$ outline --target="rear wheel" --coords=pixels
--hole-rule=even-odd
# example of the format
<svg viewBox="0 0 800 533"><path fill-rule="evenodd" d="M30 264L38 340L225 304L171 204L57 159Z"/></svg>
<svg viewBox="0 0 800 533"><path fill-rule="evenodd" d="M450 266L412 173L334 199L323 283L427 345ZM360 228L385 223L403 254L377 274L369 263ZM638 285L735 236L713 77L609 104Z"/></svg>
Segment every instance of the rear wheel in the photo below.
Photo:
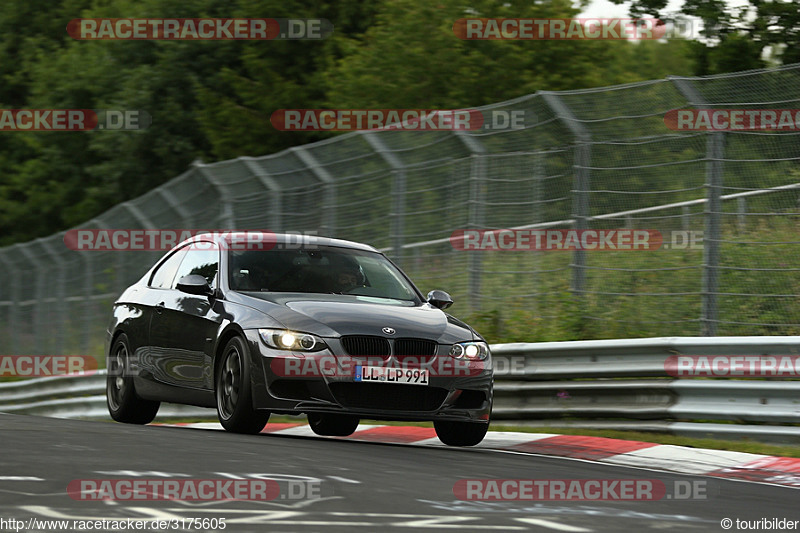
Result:
<svg viewBox="0 0 800 533"><path fill-rule="evenodd" d="M307 417L312 431L318 435L325 436L349 436L355 431L360 422L359 418L351 415L331 414L308 413Z"/></svg>
<svg viewBox="0 0 800 533"><path fill-rule="evenodd" d="M447 445L454 446L473 446L481 442L487 433L489 425L488 423L468 422L434 421L434 427L437 435L440 441Z"/></svg>
<svg viewBox="0 0 800 533"><path fill-rule="evenodd" d="M134 424L147 424L153 420L157 414L161 402L141 399L137 394L134 387L129 342L126 334L120 334L112 345L111 354L109 359L106 392L108 410L113 420L120 422Z"/></svg>
<svg viewBox="0 0 800 533"><path fill-rule="evenodd" d="M253 408L251 386L249 371L249 358L247 348L243 340L238 336L231 339L226 345L222 353L222 359L217 372L215 395L216 399L218 418L225 430L236 433L251 434L257 434L265 427L270 415L269 411L257 410Z"/></svg>

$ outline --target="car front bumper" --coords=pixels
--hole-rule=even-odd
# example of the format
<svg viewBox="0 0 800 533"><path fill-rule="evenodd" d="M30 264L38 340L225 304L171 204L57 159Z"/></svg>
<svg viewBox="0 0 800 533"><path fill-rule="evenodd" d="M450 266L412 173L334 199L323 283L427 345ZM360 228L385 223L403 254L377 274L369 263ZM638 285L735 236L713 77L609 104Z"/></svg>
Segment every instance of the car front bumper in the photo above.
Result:
<svg viewBox="0 0 800 533"><path fill-rule="evenodd" d="M452 358L444 352L450 347L439 345L435 356L423 362L417 360L384 358L381 364L385 366L399 365L402 369L428 368L430 375L428 385L381 382L357 382L354 376L356 366L370 364L368 359L335 354L345 353L337 339L325 339L331 349L313 354L303 354L272 349L261 343L257 330L245 330L251 356L250 367L254 407L278 413L295 414L312 412L346 414L368 419L407 421L431 421L435 420L489 422L493 392L493 372L490 359L475 364L454 366Z"/></svg>

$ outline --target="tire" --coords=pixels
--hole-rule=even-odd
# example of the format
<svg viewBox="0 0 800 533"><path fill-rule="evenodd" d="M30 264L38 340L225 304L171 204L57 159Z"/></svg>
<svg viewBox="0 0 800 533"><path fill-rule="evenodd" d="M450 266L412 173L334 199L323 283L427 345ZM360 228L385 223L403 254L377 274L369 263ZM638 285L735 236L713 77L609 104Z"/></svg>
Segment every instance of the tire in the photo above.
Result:
<svg viewBox="0 0 800 533"><path fill-rule="evenodd" d="M351 415L331 414L309 413L307 416L310 427L315 434L323 436L349 436L355 431L359 424L360 418Z"/></svg>
<svg viewBox="0 0 800 533"><path fill-rule="evenodd" d="M161 402L141 399L136 393L130 369L130 345L126 334L122 334L115 340L110 353L109 362L114 362L115 368L109 374L107 378L106 395L108 409L112 419L118 422L143 425L152 422L156 416Z"/></svg>
<svg viewBox="0 0 800 533"><path fill-rule="evenodd" d="M222 353L222 358L217 373L215 391L218 419L224 429L230 432L246 434L258 434L265 426L270 416L270 412L253 408L250 376L249 375L249 354L245 342L238 336L232 338L226 345Z"/></svg>
<svg viewBox="0 0 800 533"><path fill-rule="evenodd" d="M451 446L474 446L481 442L487 433L489 425L488 423L464 422L440 421L434 421L434 426L437 436L442 443Z"/></svg>

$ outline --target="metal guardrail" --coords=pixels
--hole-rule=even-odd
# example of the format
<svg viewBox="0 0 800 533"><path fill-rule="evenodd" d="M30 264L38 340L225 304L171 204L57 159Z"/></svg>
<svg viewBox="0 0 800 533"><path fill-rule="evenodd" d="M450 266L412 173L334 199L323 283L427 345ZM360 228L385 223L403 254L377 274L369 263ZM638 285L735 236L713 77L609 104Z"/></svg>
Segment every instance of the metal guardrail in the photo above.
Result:
<svg viewBox="0 0 800 533"><path fill-rule="evenodd" d="M509 376L503 370L512 366L515 357L525 357L525 372L521 379L541 381L547 379L610 378L633 377L670 377L666 372L664 364L667 357L674 355L800 355L800 336L739 336L735 337L659 337L655 338L557 342L492 344L492 353L497 361L496 373L500 372L502 380Z"/></svg>
<svg viewBox="0 0 800 533"><path fill-rule="evenodd" d="M64 376L36 378L12 382L0 383L0 412L54 417L59 418L110 419L105 399L106 375L105 369L87 376ZM213 415L213 411L198 407L164 403L159 411L158 419L193 418L207 418Z"/></svg>
<svg viewBox="0 0 800 533"><path fill-rule="evenodd" d="M496 367L495 402L492 420L525 420L526 424L544 427L567 427L655 431L709 438L745 438L766 442L800 444L800 381L783 379L673 378L664 367L667 357L681 355L706 356L756 356L779 355L800 356L800 336L776 336L772 337L678 337L562 342L496 344L491 347Z"/></svg>
<svg viewBox="0 0 800 533"><path fill-rule="evenodd" d="M513 421L541 427L569 427L653 431L718 438L745 438L767 442L800 444L800 380L768 379L676 379L667 373L664 362L671 355L800 355L800 336L777 337L723 337L705 338L685 337L587 341L501 344L491 345L496 375L493 421ZM0 412L72 418L108 419L105 403L105 374L103 370L92 376L39 378L0 384ZM214 418L214 410L165 403L159 413L159 419L190 418Z"/></svg>

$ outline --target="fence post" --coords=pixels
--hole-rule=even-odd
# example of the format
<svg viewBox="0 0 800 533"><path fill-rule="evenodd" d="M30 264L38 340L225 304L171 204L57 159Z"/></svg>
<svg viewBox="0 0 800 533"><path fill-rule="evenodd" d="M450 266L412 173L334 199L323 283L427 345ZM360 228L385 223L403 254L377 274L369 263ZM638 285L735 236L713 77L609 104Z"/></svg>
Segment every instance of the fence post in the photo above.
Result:
<svg viewBox="0 0 800 533"><path fill-rule="evenodd" d="M213 172L209 169L207 165L199 161L192 162L196 170L218 193L222 202L222 207L220 217L220 223L228 226L224 229L236 229L235 219L231 201L227 189L214 177Z"/></svg>
<svg viewBox="0 0 800 533"><path fill-rule="evenodd" d="M84 327L84 336L81 345L81 352L88 355L91 348L91 342L92 332L94 325L94 310L92 297L93 293L92 283L94 272L90 251L85 251L79 255L84 260L85 264L83 277L84 281L84 311L83 315Z"/></svg>
<svg viewBox="0 0 800 533"><path fill-rule="evenodd" d="M365 140L372 148L392 169L391 173L393 177L392 184L392 210L390 214L392 222L392 246L395 262L402 266L403 260L403 250L404 240L406 179L405 166L402 162L383 142L378 136L378 133L362 133Z"/></svg>
<svg viewBox="0 0 800 533"><path fill-rule="evenodd" d="M55 319L54 332L52 336L48 335L48 339L55 339L56 348L51 355L57 354L64 355L66 322L65 301L65 276L66 270L64 260L50 245L45 239L40 238L35 241L39 242L46 253L52 258L56 265L57 271L56 280L57 286L55 292L55 301L53 307L55 315ZM63 242L63 232L62 237L61 242Z"/></svg>
<svg viewBox="0 0 800 533"><path fill-rule="evenodd" d="M554 92L542 92L543 99L555 114L559 118L575 137L577 142L573 166L574 170L573 211L572 217L575 221L575 229L582 231L588 228L588 222L590 215L589 208L591 149L591 136L588 129L581 123L570 109ZM578 247L573 253L571 291L580 298L581 303L585 300L582 295L585 289L586 252Z"/></svg>
<svg viewBox="0 0 800 533"><path fill-rule="evenodd" d="M178 200L171 191L167 190L166 185L156 187L155 192L162 197L179 216L185 229L189 229L193 222L188 210Z"/></svg>
<svg viewBox="0 0 800 533"><path fill-rule="evenodd" d="M737 223L739 232L744 232L746 229L746 225L747 203L746 198L740 196L737 200Z"/></svg>
<svg viewBox="0 0 800 533"><path fill-rule="evenodd" d="M10 260L6 258L6 252L0 253L0 262L4 263L8 284L10 297L9 316L8 328L10 336L11 349L13 354L20 355L19 335L17 334L18 322L18 311L19 291L22 285L19 279L18 272L14 265Z"/></svg>
<svg viewBox="0 0 800 533"><path fill-rule="evenodd" d="M43 342L44 333L50 329L43 323L44 309L46 305L45 299L44 280L45 271L41 261L37 262L36 258L28 249L28 243L16 245L20 253L29 263L36 272L36 282L34 312L32 323L32 329L34 340L34 347L35 355L44 355Z"/></svg>
<svg viewBox="0 0 800 533"><path fill-rule="evenodd" d="M270 232L280 232L283 230L282 225L282 189L276 180L265 170L261 166L256 164L252 157L243 156L238 158L269 192L270 196L270 203L271 207L269 217Z"/></svg>
<svg viewBox="0 0 800 533"><path fill-rule="evenodd" d="M115 258L116 262L115 273L115 285L112 292L119 296L131 282L127 274L129 262L126 259L126 254L116 250ZM156 230L157 228L147 216L132 202L124 202L119 206L126 209L142 228L148 230ZM101 216L94 219L99 223L102 221Z"/></svg>
<svg viewBox="0 0 800 533"><path fill-rule="evenodd" d="M326 202L322 202L325 215L325 220L321 228L324 236L332 237L336 237L337 205L337 193L335 179L323 166L319 164L315 157L302 146L297 146L289 149L289 151L294 153L307 168L310 171L314 174L316 178L324 184ZM299 228L304 230L308 228Z"/></svg>
<svg viewBox="0 0 800 533"><path fill-rule="evenodd" d="M471 154L471 166L469 184L468 225L470 229L482 229L485 223L484 212L485 183L487 174L487 163L486 159L487 149L474 137L463 131L455 130L455 135L465 146ZM483 254L477 251L468 252L468 287L470 309L474 312L481 310L482 274L482 264Z"/></svg>
<svg viewBox="0 0 800 533"><path fill-rule="evenodd" d="M535 224L539 224L543 221L541 204L543 195L543 180L545 177L545 169L543 163L543 157L539 152L540 148L536 142L534 148L536 153L533 168L533 188L534 210L531 216L531 223ZM531 254L534 270L531 276L533 286L537 288L537 292L541 286L540 279L541 260L542 252L534 249ZM531 305L534 313L538 314L540 308L546 307L546 305L542 305L541 298L542 297L538 296L531 299Z"/></svg>
<svg viewBox="0 0 800 533"><path fill-rule="evenodd" d="M721 197L723 182L723 164L725 136L721 131L708 135L706 151L706 176L707 198L704 211L705 225L704 235L702 293L701 336L716 336L718 325L718 304L717 300L718 286L719 247L721 226ZM708 103L687 78L669 77L680 93L687 99L689 104L698 109L710 109Z"/></svg>

